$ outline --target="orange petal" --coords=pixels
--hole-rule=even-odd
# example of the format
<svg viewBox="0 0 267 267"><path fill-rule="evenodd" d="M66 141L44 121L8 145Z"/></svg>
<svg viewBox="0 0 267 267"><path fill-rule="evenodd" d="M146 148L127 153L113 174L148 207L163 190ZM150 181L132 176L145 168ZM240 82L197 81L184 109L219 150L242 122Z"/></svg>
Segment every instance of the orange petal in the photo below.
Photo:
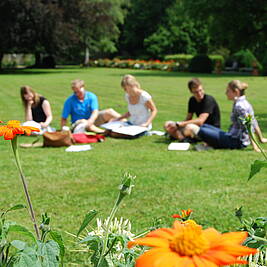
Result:
<svg viewBox="0 0 267 267"><path fill-rule="evenodd" d="M178 254L174 252L169 252L171 253L162 253L160 258L155 262L154 266L159 267L179 267L181 266L194 267L193 261L188 257L182 257L178 255Z"/></svg>
<svg viewBox="0 0 267 267"><path fill-rule="evenodd" d="M175 233L173 229L167 228L160 228L162 229L158 229L147 234L147 237L156 237L168 239L172 239L172 238Z"/></svg>
<svg viewBox="0 0 267 267"><path fill-rule="evenodd" d="M140 238L136 239L133 241L128 242L128 248L130 248L135 245L139 245L153 247L158 247L167 248L169 247L169 243L168 240L160 238L152 237L143 237L145 238Z"/></svg>
<svg viewBox="0 0 267 267"><path fill-rule="evenodd" d="M213 262L204 258L197 256L193 256L193 261L196 267L218 267L216 266L218 265Z"/></svg>
<svg viewBox="0 0 267 267"><path fill-rule="evenodd" d="M14 138L16 136L12 133L14 132L10 129L6 129L6 131L4 133L4 139L6 140L10 140Z"/></svg>
<svg viewBox="0 0 267 267"><path fill-rule="evenodd" d="M226 233L222 234L223 238L223 242L227 242L230 241L231 243L242 244L245 239L247 238L248 234L247 232L232 232L230 233Z"/></svg>
<svg viewBox="0 0 267 267"><path fill-rule="evenodd" d="M136 267L155 267L159 265L156 265L156 261L160 260L163 256L169 257L172 253L170 249L162 248L153 248L146 252L137 259L136 263Z"/></svg>
<svg viewBox="0 0 267 267"><path fill-rule="evenodd" d="M211 247L218 245L218 243L221 239L222 238L222 234L219 233L216 229L212 228L208 228L208 229L203 230L203 232L202 232L204 237L209 240L210 246Z"/></svg>
<svg viewBox="0 0 267 267"><path fill-rule="evenodd" d="M175 232L179 231L185 226L181 223L179 222L181 221L175 220L173 224L173 228L175 229Z"/></svg>
<svg viewBox="0 0 267 267"><path fill-rule="evenodd" d="M218 250L211 250L202 255L202 257L210 261L211 261L220 266L222 265L226 265L233 264L236 262L236 256L231 255L227 252Z"/></svg>

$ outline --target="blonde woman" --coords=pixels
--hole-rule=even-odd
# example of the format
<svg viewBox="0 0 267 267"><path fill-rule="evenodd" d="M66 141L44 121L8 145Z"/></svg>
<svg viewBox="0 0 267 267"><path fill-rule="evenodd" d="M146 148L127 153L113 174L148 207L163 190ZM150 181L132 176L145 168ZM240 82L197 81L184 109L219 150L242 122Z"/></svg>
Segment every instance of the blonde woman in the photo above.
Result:
<svg viewBox="0 0 267 267"><path fill-rule="evenodd" d="M40 134L41 134L46 131L50 131L50 132L54 131L54 129L50 127L50 122L51 124L53 118L50 104L46 98L40 95L34 91L31 87L26 85L27 86L22 86L20 91L21 95L22 102L25 110L25 118L26 122L22 125L27 125L36 127L40 129Z"/></svg>
<svg viewBox="0 0 267 267"><path fill-rule="evenodd" d="M151 95L142 89L139 83L134 76L130 75L125 75L121 81L121 85L125 92L125 99L128 105L128 111L120 117L119 116L118 120L128 119L129 125L136 125L140 126L147 127L148 131L152 129L152 122L155 117L157 113L157 109L152 99Z"/></svg>

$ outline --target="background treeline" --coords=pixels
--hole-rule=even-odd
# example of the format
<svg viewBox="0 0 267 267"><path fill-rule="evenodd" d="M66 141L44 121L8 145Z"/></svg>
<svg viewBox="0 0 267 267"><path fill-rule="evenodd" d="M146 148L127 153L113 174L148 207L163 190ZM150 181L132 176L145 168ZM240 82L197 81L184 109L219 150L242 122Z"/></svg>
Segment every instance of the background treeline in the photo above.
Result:
<svg viewBox="0 0 267 267"><path fill-rule="evenodd" d="M238 51L248 49L260 62L263 66L267 66L267 0L223 0L217 1L207 0L72 0L5 0L0 2L1 31L0 40L0 60L6 53L31 53L35 55L35 66L52 66L56 64L89 64L90 58L109 58L118 57L122 59L165 59L165 55L185 54L196 55L201 54L214 54L221 55L226 59Z"/></svg>

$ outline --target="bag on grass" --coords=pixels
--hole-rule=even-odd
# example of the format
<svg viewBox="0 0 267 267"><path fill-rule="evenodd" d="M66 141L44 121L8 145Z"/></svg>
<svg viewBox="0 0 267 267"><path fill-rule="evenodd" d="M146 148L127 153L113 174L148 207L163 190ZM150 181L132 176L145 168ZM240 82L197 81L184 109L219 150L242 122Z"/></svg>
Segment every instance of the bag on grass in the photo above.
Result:
<svg viewBox="0 0 267 267"><path fill-rule="evenodd" d="M43 146L46 147L53 147L70 146L74 144L74 143L71 132L69 131L57 131L55 132L45 132L43 135Z"/></svg>
<svg viewBox="0 0 267 267"><path fill-rule="evenodd" d="M74 138L75 143L93 143L102 142L106 139L105 138L104 136L100 134L90 135L83 133L74 133L73 135L72 133L73 140Z"/></svg>

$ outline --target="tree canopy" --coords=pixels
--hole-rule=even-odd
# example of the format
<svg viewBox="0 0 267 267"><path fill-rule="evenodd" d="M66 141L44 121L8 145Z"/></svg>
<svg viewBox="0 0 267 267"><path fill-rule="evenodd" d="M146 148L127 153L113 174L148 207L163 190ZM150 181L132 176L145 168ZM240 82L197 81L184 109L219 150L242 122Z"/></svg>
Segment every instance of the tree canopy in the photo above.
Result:
<svg viewBox="0 0 267 267"><path fill-rule="evenodd" d="M41 55L46 55L78 61L87 64L90 56L95 57L112 56L160 58L167 54L173 54L184 53L189 54L210 53L223 49L233 53L241 49L249 49L257 55L266 54L265 49L267 42L267 2L263 0L222 0L215 2L210 0L112 0L6 0L0 2L1 29L0 42L0 60L4 53L35 53L37 61L41 59Z"/></svg>

